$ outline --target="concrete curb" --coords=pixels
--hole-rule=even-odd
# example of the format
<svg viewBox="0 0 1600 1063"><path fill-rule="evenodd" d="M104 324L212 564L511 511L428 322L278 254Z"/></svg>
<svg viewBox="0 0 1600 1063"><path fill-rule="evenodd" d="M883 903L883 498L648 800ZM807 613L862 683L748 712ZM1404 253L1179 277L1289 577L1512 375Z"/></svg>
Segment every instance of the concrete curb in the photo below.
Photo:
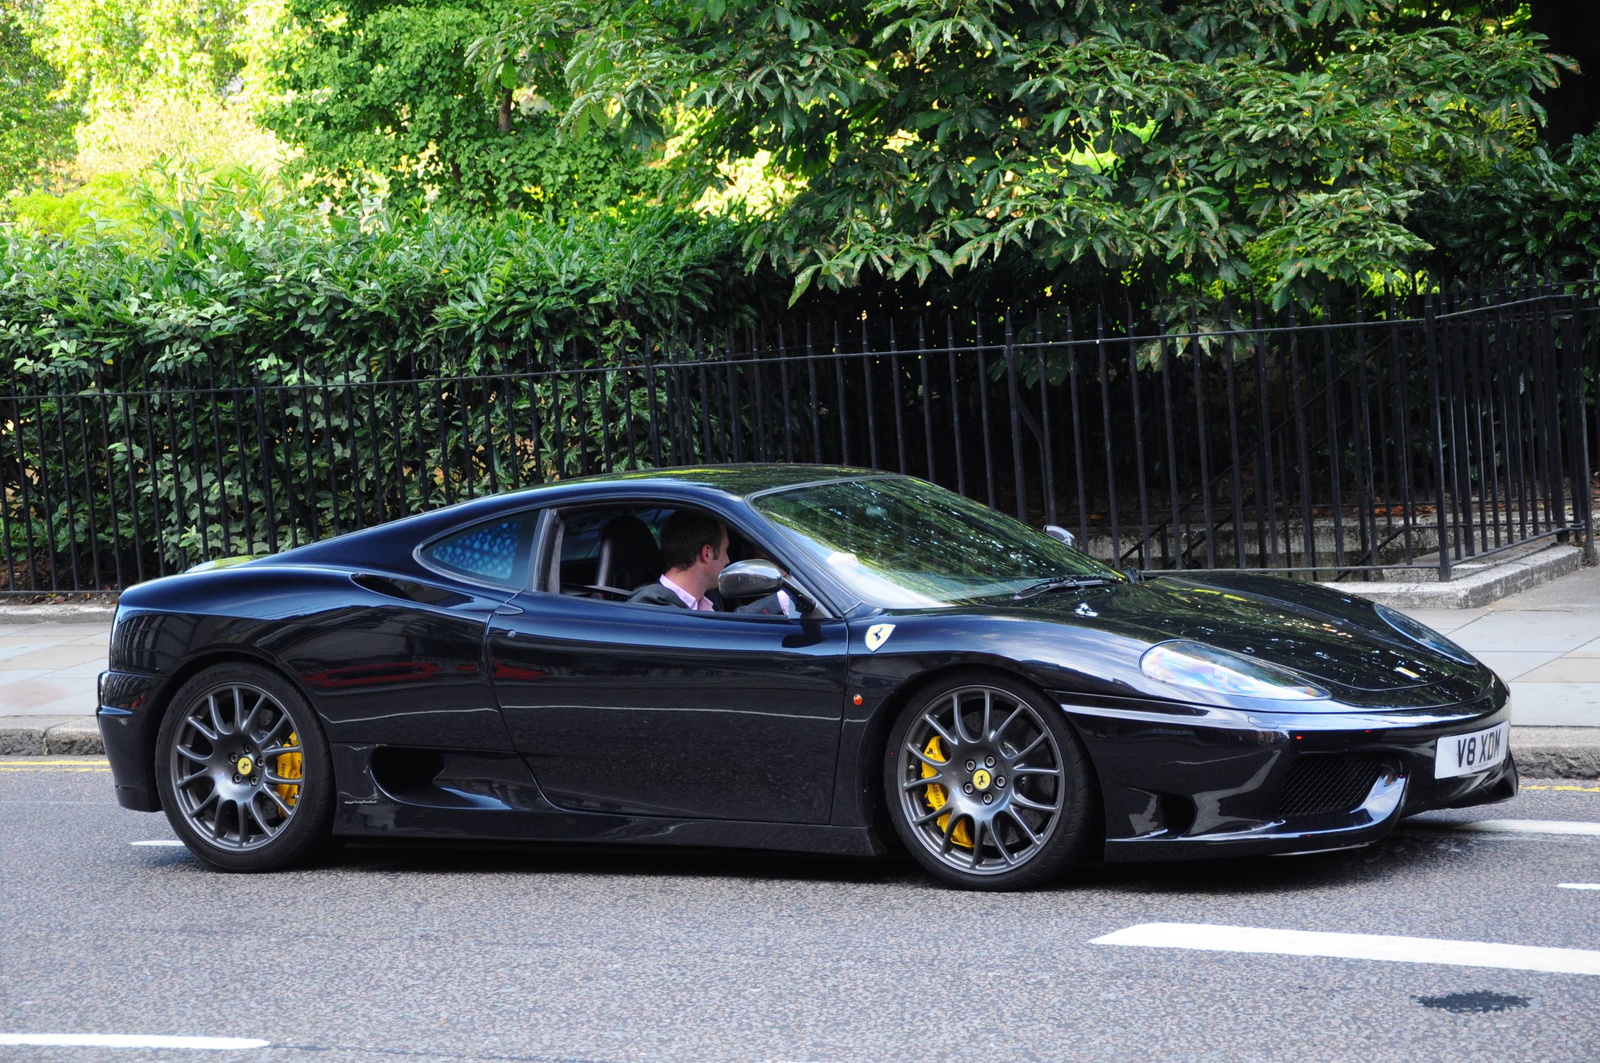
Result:
<svg viewBox="0 0 1600 1063"><path fill-rule="evenodd" d="M0 605L0 626L10 623L82 623L103 622L108 624L113 620L116 606L111 604L62 602L58 603L22 605Z"/></svg>
<svg viewBox="0 0 1600 1063"><path fill-rule="evenodd" d="M1522 777L1530 779L1600 779L1600 728L1562 727L1512 727L1510 747ZM92 716L43 716L39 717L0 717L0 755L104 755L104 749L96 719Z"/></svg>
<svg viewBox="0 0 1600 1063"><path fill-rule="evenodd" d="M1322 585L1343 592L1353 593L1396 608L1473 609L1576 571L1582 565L1583 551L1577 546L1555 545L1448 582L1331 582Z"/></svg>
<svg viewBox="0 0 1600 1063"><path fill-rule="evenodd" d="M104 749L96 718L92 716L41 716L37 717L0 717L0 755L44 756L49 755L104 755Z"/></svg>
<svg viewBox="0 0 1600 1063"><path fill-rule="evenodd" d="M1554 727L1513 727L1511 731L1510 747L1521 775L1526 778L1557 779L1600 779L1600 728Z"/></svg>

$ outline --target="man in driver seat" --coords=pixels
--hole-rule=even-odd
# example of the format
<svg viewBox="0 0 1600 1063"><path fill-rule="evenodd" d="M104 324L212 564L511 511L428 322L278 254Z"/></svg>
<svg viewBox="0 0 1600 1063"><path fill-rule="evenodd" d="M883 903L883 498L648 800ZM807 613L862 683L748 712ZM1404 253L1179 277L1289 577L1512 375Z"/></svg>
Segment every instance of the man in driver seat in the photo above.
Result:
<svg viewBox="0 0 1600 1063"><path fill-rule="evenodd" d="M718 589L718 578L728 563L729 535L725 524L710 515L689 510L677 510L664 522L660 534L662 558L666 571L656 583L643 585L630 595L629 602L677 607L700 611L728 611ZM788 615L791 605L787 592L780 591L732 611L770 615Z"/></svg>

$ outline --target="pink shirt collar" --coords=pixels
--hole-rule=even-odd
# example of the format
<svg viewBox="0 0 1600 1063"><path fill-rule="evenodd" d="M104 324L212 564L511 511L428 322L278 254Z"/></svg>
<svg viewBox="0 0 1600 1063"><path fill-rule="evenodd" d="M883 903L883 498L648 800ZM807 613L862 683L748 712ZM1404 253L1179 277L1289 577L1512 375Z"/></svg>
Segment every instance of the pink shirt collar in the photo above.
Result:
<svg viewBox="0 0 1600 1063"><path fill-rule="evenodd" d="M714 611L714 605L708 598L703 596L697 599L684 589L663 575L659 580L662 585L672 590L688 609L702 611Z"/></svg>

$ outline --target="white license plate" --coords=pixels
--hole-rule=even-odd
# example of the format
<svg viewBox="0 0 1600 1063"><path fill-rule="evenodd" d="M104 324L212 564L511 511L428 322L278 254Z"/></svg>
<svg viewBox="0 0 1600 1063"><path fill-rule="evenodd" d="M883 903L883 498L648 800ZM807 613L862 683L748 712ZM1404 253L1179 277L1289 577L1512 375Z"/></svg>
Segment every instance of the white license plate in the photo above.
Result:
<svg viewBox="0 0 1600 1063"><path fill-rule="evenodd" d="M1437 739L1434 778L1439 779L1456 777L1486 770L1503 762L1507 752L1509 724L1504 723L1476 732Z"/></svg>

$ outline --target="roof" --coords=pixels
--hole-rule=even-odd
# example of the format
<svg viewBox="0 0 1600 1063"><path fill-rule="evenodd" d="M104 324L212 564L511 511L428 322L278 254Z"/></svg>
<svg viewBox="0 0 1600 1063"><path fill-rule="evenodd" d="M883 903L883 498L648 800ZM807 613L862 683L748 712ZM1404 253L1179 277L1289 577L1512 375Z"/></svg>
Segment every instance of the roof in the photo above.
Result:
<svg viewBox="0 0 1600 1063"><path fill-rule="evenodd" d="M886 475L866 469L813 464L751 463L639 470L563 480L467 500L258 559L256 563L361 565L389 552L391 559L408 558L415 545L447 530L529 505L564 505L605 484L676 485L689 488L721 492L740 499L765 490L834 479Z"/></svg>
<svg viewBox="0 0 1600 1063"><path fill-rule="evenodd" d="M742 497L766 490L823 480L879 475L872 470L857 467L792 463L748 463L732 465L714 465L643 469L558 481L562 485L593 483L657 482L666 481L709 487Z"/></svg>

